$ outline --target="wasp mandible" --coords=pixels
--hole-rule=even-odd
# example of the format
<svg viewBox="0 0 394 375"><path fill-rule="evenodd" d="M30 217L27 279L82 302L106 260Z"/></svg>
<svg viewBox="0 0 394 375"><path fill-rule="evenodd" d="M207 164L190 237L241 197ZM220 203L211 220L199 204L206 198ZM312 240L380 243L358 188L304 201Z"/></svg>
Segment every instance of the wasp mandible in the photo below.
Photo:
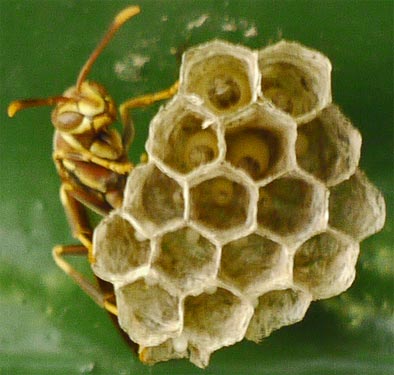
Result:
<svg viewBox="0 0 394 375"><path fill-rule="evenodd" d="M115 17L109 28L80 71L75 85L66 90L63 95L40 99L15 100L8 106L8 116L13 117L18 111L32 107L45 106L55 106L51 116L51 121L55 129L53 148L53 159L61 180L60 197L74 237L81 242L77 245L59 245L54 247L53 256L57 265L68 275L98 304L114 315L118 315L111 288L103 280L99 280L98 285L91 283L68 262L63 258L68 255L80 255L87 256L90 263L95 262L92 252L92 240L93 230L88 214L88 208L102 215L106 215L113 209L121 206L126 179L134 165L128 160L128 151L134 137L134 126L129 111L134 108L147 106L157 101L171 98L178 90L178 81L168 89L128 100L118 107L123 130L121 135L112 125L116 122L117 114L115 102L101 84L86 79L96 60L119 29L129 20L140 12L139 6L130 6L119 12Z"/></svg>

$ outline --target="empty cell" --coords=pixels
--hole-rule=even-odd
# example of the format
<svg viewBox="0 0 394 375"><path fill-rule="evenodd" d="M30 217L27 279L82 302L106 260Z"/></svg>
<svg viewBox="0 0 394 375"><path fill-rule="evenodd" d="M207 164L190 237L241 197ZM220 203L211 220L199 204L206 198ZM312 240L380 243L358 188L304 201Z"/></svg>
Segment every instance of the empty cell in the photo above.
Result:
<svg viewBox="0 0 394 375"><path fill-rule="evenodd" d="M171 295L164 289L157 285L151 285L140 279L131 284L123 286L116 290L119 323L123 329L127 332L132 340L144 346L148 346L157 345L165 341L167 338L175 336L181 330L181 323L179 313L179 302L177 298Z"/></svg>
<svg viewBox="0 0 394 375"><path fill-rule="evenodd" d="M359 242L382 229L385 221L385 203L382 195L374 185L372 185L363 172L357 171L351 178L334 187L330 190L329 209L329 224L333 227L351 236Z"/></svg>
<svg viewBox="0 0 394 375"><path fill-rule="evenodd" d="M252 312L250 306L246 305L235 295L223 288L218 288L214 294L210 294L204 293L197 296L190 296L185 299L184 304L184 329L186 334L189 338L189 342L195 347L212 351L224 345L229 345L241 339L244 334L243 330L246 329L246 324Z"/></svg>
<svg viewBox="0 0 394 375"><path fill-rule="evenodd" d="M246 333L246 339L258 342L267 337L275 330L279 329L283 326L290 325L302 320L311 302L311 296L307 293L298 290L288 289L283 290L273 290L259 297L257 306Z"/></svg>
<svg viewBox="0 0 394 375"><path fill-rule="evenodd" d="M219 277L224 281L234 285L244 292L255 293L267 283L278 277L282 276L281 271L286 260L282 257L280 245L258 235L252 234L250 236L231 242L223 247Z"/></svg>
<svg viewBox="0 0 394 375"><path fill-rule="evenodd" d="M268 229L282 236L289 236L309 231L322 217L326 206L325 191L320 187L312 185L300 178L286 177L275 180L267 186L261 187L259 193L258 212L257 217L259 225Z"/></svg>
<svg viewBox="0 0 394 375"><path fill-rule="evenodd" d="M162 172L152 164L142 165L134 169L130 175L125 193L124 206L125 211L133 216L142 224L146 233L150 232L158 227L166 225L169 221L183 217L184 201L182 189L176 181Z"/></svg>
<svg viewBox="0 0 394 375"><path fill-rule="evenodd" d="M341 239L330 233L322 233L312 238L306 242L297 250L294 260L294 281L308 288L313 295L314 299L325 298L329 298L342 292L350 286L355 276L355 265L358 254L358 244Z"/></svg>
<svg viewBox="0 0 394 375"><path fill-rule="evenodd" d="M182 290L186 290L197 287L202 287L207 280L215 275L216 269L216 261L217 253L214 245L192 228L187 227L176 231L165 234L162 238L159 245L160 249L153 263L153 267L163 274L178 288Z"/></svg>
<svg viewBox="0 0 394 375"><path fill-rule="evenodd" d="M299 166L319 179L329 186L340 183L354 173L359 161L361 144L361 137L359 133L345 117L341 113L339 109L335 106L331 106L326 109L315 119L299 127L296 145L297 162Z"/></svg>
<svg viewBox="0 0 394 375"><path fill-rule="evenodd" d="M249 203L249 196L246 188L242 185L225 177L216 177L205 181L190 189L191 207L191 218L212 229L225 230L244 224L246 222Z"/></svg>
<svg viewBox="0 0 394 375"><path fill-rule="evenodd" d="M182 217L183 213L183 197L181 187L172 179L156 168L154 168L151 175L146 180L142 192L142 204L145 211L150 220L151 220L157 224L161 224L167 220L173 219L175 217Z"/></svg>
<svg viewBox="0 0 394 375"><path fill-rule="evenodd" d="M94 244L94 253L95 261L92 265L94 272L102 279L113 282L123 277L127 273L148 262L150 250L150 245L149 241L140 241L135 238L135 230L129 222L115 213L102 221L95 231Z"/></svg>

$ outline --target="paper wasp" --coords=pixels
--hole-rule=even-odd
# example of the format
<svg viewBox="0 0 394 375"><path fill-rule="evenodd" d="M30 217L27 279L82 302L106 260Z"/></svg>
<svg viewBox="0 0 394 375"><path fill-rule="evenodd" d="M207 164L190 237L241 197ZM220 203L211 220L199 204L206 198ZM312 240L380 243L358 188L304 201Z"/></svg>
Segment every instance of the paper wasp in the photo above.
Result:
<svg viewBox="0 0 394 375"><path fill-rule="evenodd" d="M58 245L53 248L53 257L58 266L68 275L98 304L116 316L117 310L111 285L98 278L98 286L87 279L65 260L65 256L72 255L87 256L91 264L95 262L92 252L92 240L93 230L87 208L104 215L122 204L123 194L126 179L134 165L128 160L128 151L134 137L134 125L129 113L132 108L147 106L157 101L170 98L177 92L178 86L177 82L168 89L152 94L130 99L119 106L120 119L123 126L122 135L113 126L117 117L116 105L103 86L99 83L87 80L87 76L96 60L119 29L130 19L141 12L139 6L131 6L124 9L117 14L109 28L80 71L75 85L66 90L63 95L40 99L15 100L8 106L8 116L13 117L18 111L32 107L45 106L55 106L51 118L55 131L53 150L53 158L61 180L60 197L74 236L81 243L77 245Z"/></svg>

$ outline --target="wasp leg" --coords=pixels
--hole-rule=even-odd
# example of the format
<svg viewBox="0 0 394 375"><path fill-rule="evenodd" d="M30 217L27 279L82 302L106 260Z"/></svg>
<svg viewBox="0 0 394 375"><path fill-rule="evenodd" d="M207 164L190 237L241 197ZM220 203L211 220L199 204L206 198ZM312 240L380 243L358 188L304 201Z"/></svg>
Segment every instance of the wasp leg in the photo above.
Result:
<svg viewBox="0 0 394 375"><path fill-rule="evenodd" d="M88 216L85 208L81 202L74 196L76 193L73 187L69 184L63 183L60 189L60 195L61 201L63 206L71 228L73 236L81 242L88 251L89 258L93 258L92 255L92 230L90 225Z"/></svg>
<svg viewBox="0 0 394 375"><path fill-rule="evenodd" d="M70 225L73 237L79 240L88 251L88 253L90 264L95 262L92 252L92 231L86 207L88 207L99 214L106 215L112 208L106 201L95 195L89 193L70 184L64 182L61 186L60 191L60 195L61 201Z"/></svg>
<svg viewBox="0 0 394 375"><path fill-rule="evenodd" d="M76 152L64 152L57 149L53 154L53 160L61 160L68 159L82 161L86 162L90 162L103 167L112 171L119 174L124 175L129 173L133 167L133 164L127 161L122 162L112 161L98 157L93 154L87 150L80 149Z"/></svg>
<svg viewBox="0 0 394 375"><path fill-rule="evenodd" d="M92 298L94 302L114 315L117 315L117 306L109 301L113 296L112 294L108 295L103 293L97 286L92 283L63 258L66 256L88 256L88 249L82 245L58 245L53 248L53 257L58 267L64 271L67 275L73 279L86 294Z"/></svg>
<svg viewBox="0 0 394 375"><path fill-rule="evenodd" d="M129 147L133 140L135 132L133 122L128 111L134 108L145 107L150 105L158 101L168 99L172 97L177 93L179 86L179 81L176 81L170 88L151 94L149 94L128 100L123 103L119 106L119 110L122 121L124 128L123 139L122 141L125 148Z"/></svg>
<svg viewBox="0 0 394 375"><path fill-rule="evenodd" d="M78 239L81 243L80 245L62 245L56 246L53 250L53 256L57 265L80 286L83 291L87 294L100 306L104 308L113 314L117 316L117 310L115 305L108 300L113 296L103 293L98 287L93 284L83 275L79 272L69 263L64 258L64 256L71 255L87 256L90 263L94 263L94 258L92 252L92 231L83 201L88 199L92 207L97 207L104 203L81 191L69 184L63 183L60 190L61 201L70 224L73 236ZM106 207L99 207L104 212Z"/></svg>

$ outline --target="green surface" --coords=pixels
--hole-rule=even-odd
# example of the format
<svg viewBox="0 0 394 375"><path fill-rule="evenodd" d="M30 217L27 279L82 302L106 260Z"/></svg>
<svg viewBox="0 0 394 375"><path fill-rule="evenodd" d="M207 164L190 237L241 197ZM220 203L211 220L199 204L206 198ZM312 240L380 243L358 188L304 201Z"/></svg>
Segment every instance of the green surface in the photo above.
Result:
<svg viewBox="0 0 394 375"><path fill-rule="evenodd" d="M207 370L199 370L185 360L168 362L151 367L144 366L131 354L104 312L94 305L53 263L50 251L54 244L72 242L58 195L59 182L51 158L52 128L49 119L50 109L43 108L22 112L13 121L6 117L6 106L12 99L59 94L73 83L81 66L115 13L130 3L124 1L0 1L0 122L0 369L0 374L44 375L49 374L257 374L392 374L394 370L393 263L393 208L394 203L393 158L393 1L174 1L139 1L143 13L126 25L97 62L90 76L104 84L118 102L130 97L168 87L178 77L179 53L190 46L218 37L255 48L280 39L297 40L326 54L333 63L333 97L363 134L361 166L385 196L388 214L384 231L363 242L356 281L350 290L337 298L313 303L302 323L277 331L260 345L244 342L215 353ZM138 137L131 154L135 161L142 151L150 119L158 108L135 112ZM140 69L131 66L137 55L150 60ZM259 35L246 38L245 33L254 25ZM201 27L191 27L203 15L209 16ZM226 25L234 26L235 31L226 31Z"/></svg>

